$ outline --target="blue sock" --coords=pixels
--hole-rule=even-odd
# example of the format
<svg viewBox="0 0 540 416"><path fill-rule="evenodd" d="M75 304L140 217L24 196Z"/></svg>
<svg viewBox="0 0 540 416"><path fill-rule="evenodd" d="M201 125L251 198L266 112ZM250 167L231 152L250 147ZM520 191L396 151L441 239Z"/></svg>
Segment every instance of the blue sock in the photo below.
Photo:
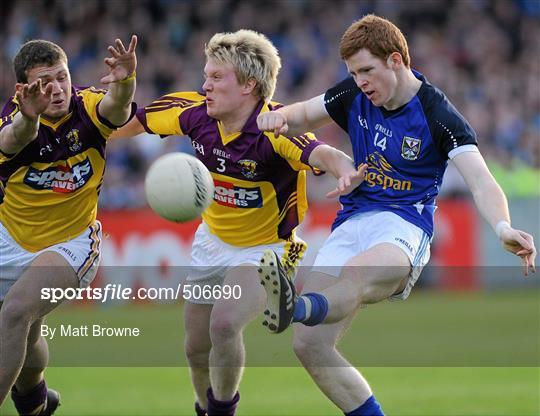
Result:
<svg viewBox="0 0 540 416"><path fill-rule="evenodd" d="M346 413L345 412L345 416L385 416L379 404L372 394L360 407L350 412Z"/></svg>
<svg viewBox="0 0 540 416"><path fill-rule="evenodd" d="M299 297L296 302L293 315L293 322L300 322L308 326L313 326L321 323L326 317L328 313L328 301L326 297L318 293L306 293Z"/></svg>

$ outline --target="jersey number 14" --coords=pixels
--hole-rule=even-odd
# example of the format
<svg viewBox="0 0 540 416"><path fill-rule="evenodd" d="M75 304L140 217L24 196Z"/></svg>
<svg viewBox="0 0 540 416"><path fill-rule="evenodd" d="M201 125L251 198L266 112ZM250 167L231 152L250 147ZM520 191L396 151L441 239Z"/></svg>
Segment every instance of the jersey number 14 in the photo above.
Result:
<svg viewBox="0 0 540 416"><path fill-rule="evenodd" d="M374 144L375 146L381 148L383 152L384 151L386 150L386 145L387 137L383 135L381 139L379 139L379 132L377 132L374 138Z"/></svg>

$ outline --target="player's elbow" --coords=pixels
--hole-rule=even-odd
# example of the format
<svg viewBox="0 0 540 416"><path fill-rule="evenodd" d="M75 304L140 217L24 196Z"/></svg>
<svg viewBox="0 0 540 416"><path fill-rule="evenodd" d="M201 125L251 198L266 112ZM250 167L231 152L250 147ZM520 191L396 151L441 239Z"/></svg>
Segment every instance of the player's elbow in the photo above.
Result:
<svg viewBox="0 0 540 416"><path fill-rule="evenodd" d="M310 165L321 170L327 170L328 166L327 165L327 160L329 157L330 150L330 146L326 145L320 145L315 148L311 153L308 161Z"/></svg>
<svg viewBox="0 0 540 416"><path fill-rule="evenodd" d="M122 126L129 121L131 113L131 105L121 108L112 108L108 111L103 113L103 117L109 121L109 122L115 126Z"/></svg>
<svg viewBox="0 0 540 416"><path fill-rule="evenodd" d="M0 151L7 155L12 155L17 153L25 147L29 143L37 137L37 131L32 135L28 135L28 137L16 137L13 131L13 129L9 127L0 132Z"/></svg>
<svg viewBox="0 0 540 416"><path fill-rule="evenodd" d="M506 198L504 192L493 176L489 173L480 177L469 186L471 192L475 201L487 201L490 203L496 204L503 199L505 202Z"/></svg>

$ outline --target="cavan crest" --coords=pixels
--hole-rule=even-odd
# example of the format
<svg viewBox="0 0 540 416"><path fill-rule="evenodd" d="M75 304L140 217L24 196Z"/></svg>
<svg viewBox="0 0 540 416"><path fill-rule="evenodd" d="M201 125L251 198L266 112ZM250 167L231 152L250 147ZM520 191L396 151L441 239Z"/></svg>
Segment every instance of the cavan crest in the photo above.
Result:
<svg viewBox="0 0 540 416"><path fill-rule="evenodd" d="M416 160L420 154L421 140L412 137L404 136L402 143L401 154L402 157L407 160Z"/></svg>
<svg viewBox="0 0 540 416"><path fill-rule="evenodd" d="M77 152L82 148L82 144L78 136L79 130L76 129L72 129L66 136L66 137L68 144L69 150L73 152Z"/></svg>
<svg viewBox="0 0 540 416"><path fill-rule="evenodd" d="M254 161L249 159L245 159L238 161L239 166L240 164L242 174L247 178L249 179L253 179L255 178L257 174L256 172L257 162Z"/></svg>

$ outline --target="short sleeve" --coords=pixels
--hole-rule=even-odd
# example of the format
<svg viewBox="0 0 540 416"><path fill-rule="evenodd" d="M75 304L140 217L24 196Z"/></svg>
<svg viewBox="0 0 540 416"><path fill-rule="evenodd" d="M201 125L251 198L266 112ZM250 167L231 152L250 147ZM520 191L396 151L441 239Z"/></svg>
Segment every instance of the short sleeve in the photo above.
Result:
<svg viewBox="0 0 540 416"><path fill-rule="evenodd" d="M184 135L191 127L183 124L189 123L189 118L182 118L182 122L180 116L189 109L199 106L204 104L205 96L195 92L176 92L161 97L145 107L138 110L136 116L147 132L151 134L157 134L162 136L175 135Z"/></svg>
<svg viewBox="0 0 540 416"><path fill-rule="evenodd" d="M10 125L11 125L15 116L19 110L16 98L13 95L5 104L0 115L0 131ZM15 156L14 154L9 154L5 153L0 150L0 163L6 162Z"/></svg>
<svg viewBox="0 0 540 416"><path fill-rule="evenodd" d="M348 133L348 117L352 104L360 92L360 91L352 77L348 77L331 88L327 90L324 96L324 102L327 112L336 123L344 130Z"/></svg>
<svg viewBox="0 0 540 416"><path fill-rule="evenodd" d="M309 132L299 136L289 137L281 135L276 138L272 132L265 133L265 135L270 141L275 152L288 161L291 166L296 170L308 170L313 169L316 174L320 172L309 165L309 157L312 151L318 146L324 144L324 142L318 140L314 134Z"/></svg>
<svg viewBox="0 0 540 416"><path fill-rule="evenodd" d="M104 138L108 138L116 126L113 126L98 113L99 104L106 94L108 90L101 89L97 89L93 87L88 88L84 88L76 91L76 95L82 100L85 110L93 124L97 127L99 131Z"/></svg>
<svg viewBox="0 0 540 416"><path fill-rule="evenodd" d="M451 159L463 151L478 151L477 137L474 130L463 116L449 102L445 102L435 113L435 117L432 121L433 138L439 151L447 158Z"/></svg>

